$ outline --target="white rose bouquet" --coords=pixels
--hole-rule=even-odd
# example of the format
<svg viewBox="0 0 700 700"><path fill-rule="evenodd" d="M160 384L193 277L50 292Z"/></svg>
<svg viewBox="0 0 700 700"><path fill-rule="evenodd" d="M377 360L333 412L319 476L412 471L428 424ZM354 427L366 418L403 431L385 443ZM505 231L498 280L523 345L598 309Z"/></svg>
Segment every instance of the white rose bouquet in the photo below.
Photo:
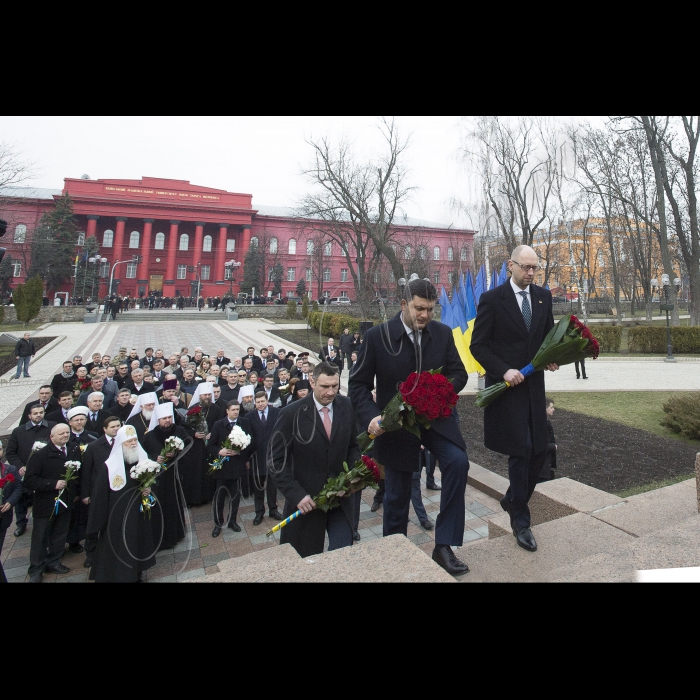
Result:
<svg viewBox="0 0 700 700"><path fill-rule="evenodd" d="M184 440L175 436L166 438L164 446L160 453L165 461L160 465L163 470L167 469L167 457L172 456L176 453L182 451L184 448Z"/></svg>
<svg viewBox="0 0 700 700"><path fill-rule="evenodd" d="M227 438L222 442L221 449L226 449L231 450L238 454L250 445L251 437L236 424ZM210 468L209 473L219 470L223 467L223 464L230 458L227 456L220 456L210 464Z"/></svg>
<svg viewBox="0 0 700 700"><path fill-rule="evenodd" d="M66 470L62 477L62 480L69 482L78 478L77 472L81 469L81 463L78 461L68 460L64 465ZM67 508L67 504L60 499L65 490L64 486L55 498L55 503L53 515L58 515L60 504Z"/></svg>
<svg viewBox="0 0 700 700"><path fill-rule="evenodd" d="M139 489L143 491L152 487L155 483L158 474L161 470L162 466L156 462L148 459L140 461L130 469L130 474L131 478L139 482ZM156 502L155 498L151 493L147 496L142 496L141 504L139 509L142 513L146 512L150 519L151 509Z"/></svg>

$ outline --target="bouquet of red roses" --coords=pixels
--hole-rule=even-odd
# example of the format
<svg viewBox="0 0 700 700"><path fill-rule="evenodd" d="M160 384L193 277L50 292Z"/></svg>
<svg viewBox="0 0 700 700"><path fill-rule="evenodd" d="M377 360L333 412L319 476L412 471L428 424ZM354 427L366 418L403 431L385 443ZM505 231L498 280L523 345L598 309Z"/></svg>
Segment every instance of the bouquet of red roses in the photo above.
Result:
<svg viewBox="0 0 700 700"><path fill-rule="evenodd" d="M189 427L193 429L196 432L202 432L206 433L208 430L208 426L205 418L202 412L202 407L198 404L189 409L186 414L186 419Z"/></svg>
<svg viewBox="0 0 700 700"><path fill-rule="evenodd" d="M596 359L600 351L598 342L587 327L575 315L570 315L561 319L550 331L530 364L519 371L526 377L542 370L550 364L554 363L560 366L587 359ZM485 407L510 387L509 382L501 381L477 393L476 406Z"/></svg>
<svg viewBox="0 0 700 700"><path fill-rule="evenodd" d="M399 391L389 402L381 414L381 426L385 432L389 432L403 428L420 438L420 424L429 429L432 420L449 417L459 398L450 380L442 374L440 368L419 373L414 372L398 387ZM364 432L358 438L361 451L366 452L370 447L375 436Z"/></svg>
<svg viewBox="0 0 700 700"><path fill-rule="evenodd" d="M80 395L82 393L87 390L91 387L91 379L88 375L88 377L82 380L77 380L73 388L73 396L72 405L75 406Z"/></svg>
<svg viewBox="0 0 700 700"><path fill-rule="evenodd" d="M4 477L0 478L0 503L3 497L5 487L10 483L14 483L15 479L14 475L10 473Z"/></svg>
<svg viewBox="0 0 700 700"><path fill-rule="evenodd" d="M343 463L344 470L338 476L329 478L319 493L313 499L318 509L325 512L340 506L340 499L368 487L376 490L380 479L384 478L384 468L369 457L364 455L355 464L353 468L349 468L347 463ZM302 514L301 510L297 511L284 520L273 527L265 536L270 537Z"/></svg>

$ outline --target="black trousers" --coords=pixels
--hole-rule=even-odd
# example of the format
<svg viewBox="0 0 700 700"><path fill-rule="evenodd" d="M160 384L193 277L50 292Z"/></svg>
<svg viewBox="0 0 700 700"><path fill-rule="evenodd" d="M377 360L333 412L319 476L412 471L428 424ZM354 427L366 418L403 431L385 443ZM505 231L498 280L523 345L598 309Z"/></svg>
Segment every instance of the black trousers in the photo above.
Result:
<svg viewBox="0 0 700 700"><path fill-rule="evenodd" d="M63 555L71 520L71 512L60 512L57 516L41 518L34 517L31 540L29 575L39 572L43 572L45 568L58 566Z"/></svg>
<svg viewBox="0 0 700 700"><path fill-rule="evenodd" d="M538 453L533 453L532 426L530 425L527 436L526 452L524 456L509 456L508 464L510 485L504 496L510 503L513 526L529 528L531 521L528 504L536 485L542 469L543 464L547 454L546 450Z"/></svg>
<svg viewBox="0 0 700 700"><path fill-rule="evenodd" d="M277 488L274 480L267 476L257 476L253 475L253 486L255 514L264 515L265 509L265 493L267 496L268 508L270 512L277 509ZM263 488L258 488L259 485Z"/></svg>
<svg viewBox="0 0 700 700"><path fill-rule="evenodd" d="M18 502L15 506L16 526L27 525L28 521L28 510L33 502L33 494L24 490Z"/></svg>
<svg viewBox="0 0 700 700"><path fill-rule="evenodd" d="M75 503L71 513L71 518L70 527L67 536L67 541L69 545L77 545L86 538L86 531L89 514L89 505L84 505L80 499Z"/></svg>
<svg viewBox="0 0 700 700"><path fill-rule="evenodd" d="M436 458L429 450L425 449L421 451L421 467L425 465L426 471L426 486L429 487L435 486L435 479L434 475L436 466Z"/></svg>
<svg viewBox="0 0 700 700"><path fill-rule="evenodd" d="M215 479L216 489L214 496L214 520L215 526L223 528L236 521L240 502L241 492L241 488L240 479ZM230 515L225 512L225 504L227 496L231 500L230 505Z"/></svg>

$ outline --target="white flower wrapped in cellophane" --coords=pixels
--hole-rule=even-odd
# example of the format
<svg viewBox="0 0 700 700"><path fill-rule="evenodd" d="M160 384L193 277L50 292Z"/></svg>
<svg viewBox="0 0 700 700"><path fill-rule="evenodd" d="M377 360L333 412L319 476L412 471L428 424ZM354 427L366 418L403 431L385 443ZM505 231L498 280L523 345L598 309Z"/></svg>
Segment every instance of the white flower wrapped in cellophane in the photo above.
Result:
<svg viewBox="0 0 700 700"><path fill-rule="evenodd" d="M184 448L184 442L181 438L174 436L166 438L164 445L165 452L168 453L175 451L182 451Z"/></svg>
<svg viewBox="0 0 700 700"><path fill-rule="evenodd" d="M39 441L35 441L31 449L31 454L33 454L46 447L47 443Z"/></svg>
<svg viewBox="0 0 700 700"><path fill-rule="evenodd" d="M161 470L161 466L159 463L149 459L145 459L140 461L130 469L130 474L131 478L139 482L139 487L142 491L153 486L156 481L157 475ZM145 514L150 518L150 511L156 501L151 493L147 496L142 496L140 508L140 511Z"/></svg>
<svg viewBox="0 0 700 700"><path fill-rule="evenodd" d="M237 425L235 425L228 437L228 441L231 445L231 449L242 450L249 446L252 438L247 434Z"/></svg>

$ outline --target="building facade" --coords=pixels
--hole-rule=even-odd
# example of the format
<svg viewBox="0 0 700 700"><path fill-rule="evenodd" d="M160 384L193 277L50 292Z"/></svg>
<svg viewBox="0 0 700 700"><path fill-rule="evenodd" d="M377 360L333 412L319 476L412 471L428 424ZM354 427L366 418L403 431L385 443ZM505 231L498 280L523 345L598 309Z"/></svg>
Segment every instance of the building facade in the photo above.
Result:
<svg viewBox="0 0 700 700"><path fill-rule="evenodd" d="M282 266L282 297L295 296L299 280L304 280L309 296L355 297L355 286L348 260L338 241L323 237L319 222L298 217L290 210L278 207L253 207L252 195L193 185L186 181L145 177L139 180L83 179L66 178L63 190L7 188L0 193L0 216L8 221L8 232L2 242L13 262L14 284L24 282L31 260L31 239L43 215L64 193L70 195L78 224L76 234L77 269L88 264L99 265L99 297L105 297L113 277L112 289L122 296L142 296L154 292L171 298L180 295L224 296L227 292L239 293L246 255L253 244L263 251L267 278L255 295L271 295L273 266ZM394 250L403 255L407 272L415 271L446 287L459 268L471 266L473 233L427 222L406 220L394 228ZM391 272L382 263L372 267L370 284L378 295L397 288ZM99 248L90 253L98 262L90 263L84 252L85 242L93 236ZM73 285L69 283L64 290L73 293Z"/></svg>

